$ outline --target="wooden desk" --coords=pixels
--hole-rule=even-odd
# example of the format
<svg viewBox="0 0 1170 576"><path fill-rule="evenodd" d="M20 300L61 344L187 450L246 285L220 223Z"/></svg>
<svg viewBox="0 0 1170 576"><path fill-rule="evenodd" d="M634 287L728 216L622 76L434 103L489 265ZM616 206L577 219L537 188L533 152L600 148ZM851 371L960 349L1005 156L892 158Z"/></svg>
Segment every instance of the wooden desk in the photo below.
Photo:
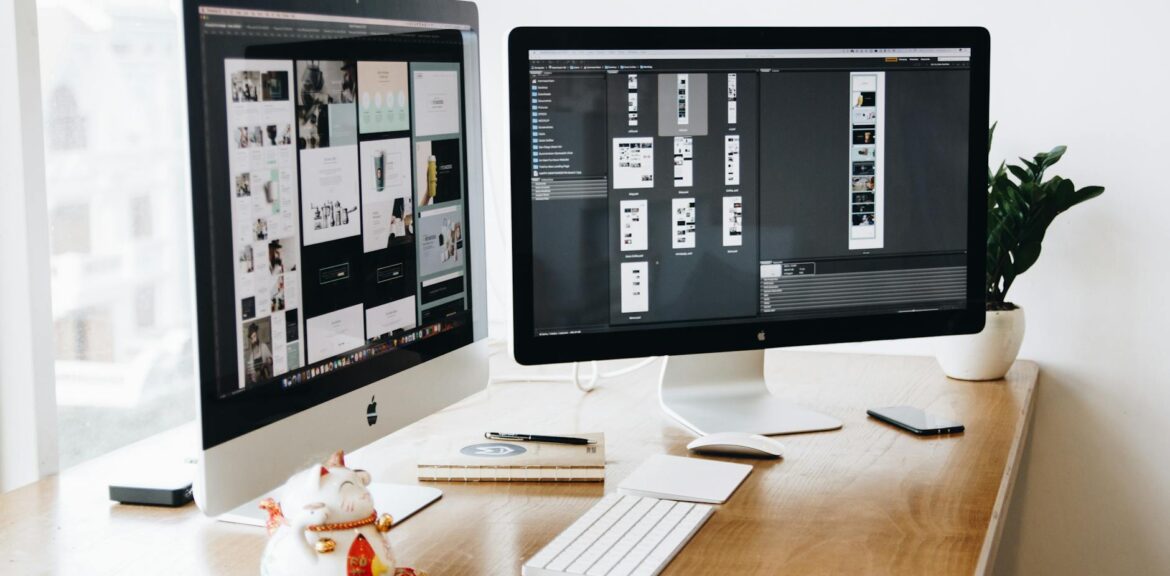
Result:
<svg viewBox="0 0 1170 576"><path fill-rule="evenodd" d="M1021 451L1026 440L1038 371L1034 362L1018 361L1006 380L980 383L946 380L932 358L867 356L781 352L769 356L769 376L784 396L844 420L841 431L783 437L789 453L780 461L740 460L754 464L755 471L667 568L665 574L984 574L992 566ZM655 452L683 455L691 435L659 410L655 388L656 365L605 383L586 396L567 384L500 384L379 441L349 459L381 480L413 483L415 448L427 435L462 431L475 435L489 429L559 432L603 431L607 434L608 482L601 484L442 483L444 498L389 532L399 561L441 575L519 574L521 564ZM0 572L7 574L177 574L256 575L265 536L261 529L218 523L202 516L192 505L178 510L117 505L106 501L104 474L118 465L114 456L92 462L0 497ZM952 437L918 438L867 418L865 408L909 403L963 421L968 431Z"/></svg>

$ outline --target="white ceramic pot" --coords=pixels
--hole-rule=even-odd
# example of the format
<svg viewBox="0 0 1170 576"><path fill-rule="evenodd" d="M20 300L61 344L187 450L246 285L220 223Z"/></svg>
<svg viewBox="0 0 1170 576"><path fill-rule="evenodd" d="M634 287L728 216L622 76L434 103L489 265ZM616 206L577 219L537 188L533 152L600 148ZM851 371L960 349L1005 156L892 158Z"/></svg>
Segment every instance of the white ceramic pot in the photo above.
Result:
<svg viewBox="0 0 1170 576"><path fill-rule="evenodd" d="M1008 311L986 311L986 323L983 331L977 334L942 338L936 356L945 374L952 378L966 380L996 380L1004 377L1016 359L1025 333L1025 314L1021 307Z"/></svg>

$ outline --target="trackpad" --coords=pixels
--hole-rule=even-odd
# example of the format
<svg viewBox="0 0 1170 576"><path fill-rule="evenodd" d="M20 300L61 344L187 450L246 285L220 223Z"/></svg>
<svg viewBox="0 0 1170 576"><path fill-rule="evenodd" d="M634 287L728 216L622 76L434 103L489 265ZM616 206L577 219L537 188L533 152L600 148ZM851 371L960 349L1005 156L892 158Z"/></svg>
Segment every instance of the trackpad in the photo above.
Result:
<svg viewBox="0 0 1170 576"><path fill-rule="evenodd" d="M395 526L441 497L442 491L433 487L373 482L367 487L373 499L378 516L389 513L392 517ZM260 501L272 495L264 495L216 518L221 521L263 527L267 521L267 512L259 508Z"/></svg>

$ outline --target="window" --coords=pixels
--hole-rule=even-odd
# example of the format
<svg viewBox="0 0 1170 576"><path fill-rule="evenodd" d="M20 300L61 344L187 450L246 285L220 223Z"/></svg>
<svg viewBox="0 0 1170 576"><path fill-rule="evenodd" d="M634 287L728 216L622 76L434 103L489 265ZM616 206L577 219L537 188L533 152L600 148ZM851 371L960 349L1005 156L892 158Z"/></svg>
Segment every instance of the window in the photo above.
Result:
<svg viewBox="0 0 1170 576"><path fill-rule="evenodd" d="M46 145L49 150L55 151L81 149L85 148L85 129L84 118L80 115L77 100L72 89L67 86L59 86L52 90L45 109L45 131Z"/></svg>
<svg viewBox="0 0 1170 576"><path fill-rule="evenodd" d="M180 7L178 0L42 0L38 4L47 194L51 224L51 277L55 333L60 465L66 467L194 419L194 380L185 207L188 197Z"/></svg>
<svg viewBox="0 0 1170 576"><path fill-rule="evenodd" d="M131 227L133 238L138 239L150 238L153 226L154 216L152 212L151 198L147 195L131 199L130 207Z"/></svg>
<svg viewBox="0 0 1170 576"><path fill-rule="evenodd" d="M90 252L90 207L88 203L54 206L50 220L50 225L52 229L52 252L54 256L69 254L84 254Z"/></svg>

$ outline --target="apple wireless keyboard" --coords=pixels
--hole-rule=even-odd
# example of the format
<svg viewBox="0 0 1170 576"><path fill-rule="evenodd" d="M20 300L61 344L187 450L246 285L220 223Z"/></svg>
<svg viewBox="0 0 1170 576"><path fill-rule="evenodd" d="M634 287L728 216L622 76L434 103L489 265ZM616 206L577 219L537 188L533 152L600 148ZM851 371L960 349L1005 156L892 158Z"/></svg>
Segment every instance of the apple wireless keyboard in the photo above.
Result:
<svg viewBox="0 0 1170 576"><path fill-rule="evenodd" d="M714 509L711 505L624 495L613 493L607 495L524 564L522 568L522 576L551 576L574 575L599 576L654 576L660 573L712 514Z"/></svg>

